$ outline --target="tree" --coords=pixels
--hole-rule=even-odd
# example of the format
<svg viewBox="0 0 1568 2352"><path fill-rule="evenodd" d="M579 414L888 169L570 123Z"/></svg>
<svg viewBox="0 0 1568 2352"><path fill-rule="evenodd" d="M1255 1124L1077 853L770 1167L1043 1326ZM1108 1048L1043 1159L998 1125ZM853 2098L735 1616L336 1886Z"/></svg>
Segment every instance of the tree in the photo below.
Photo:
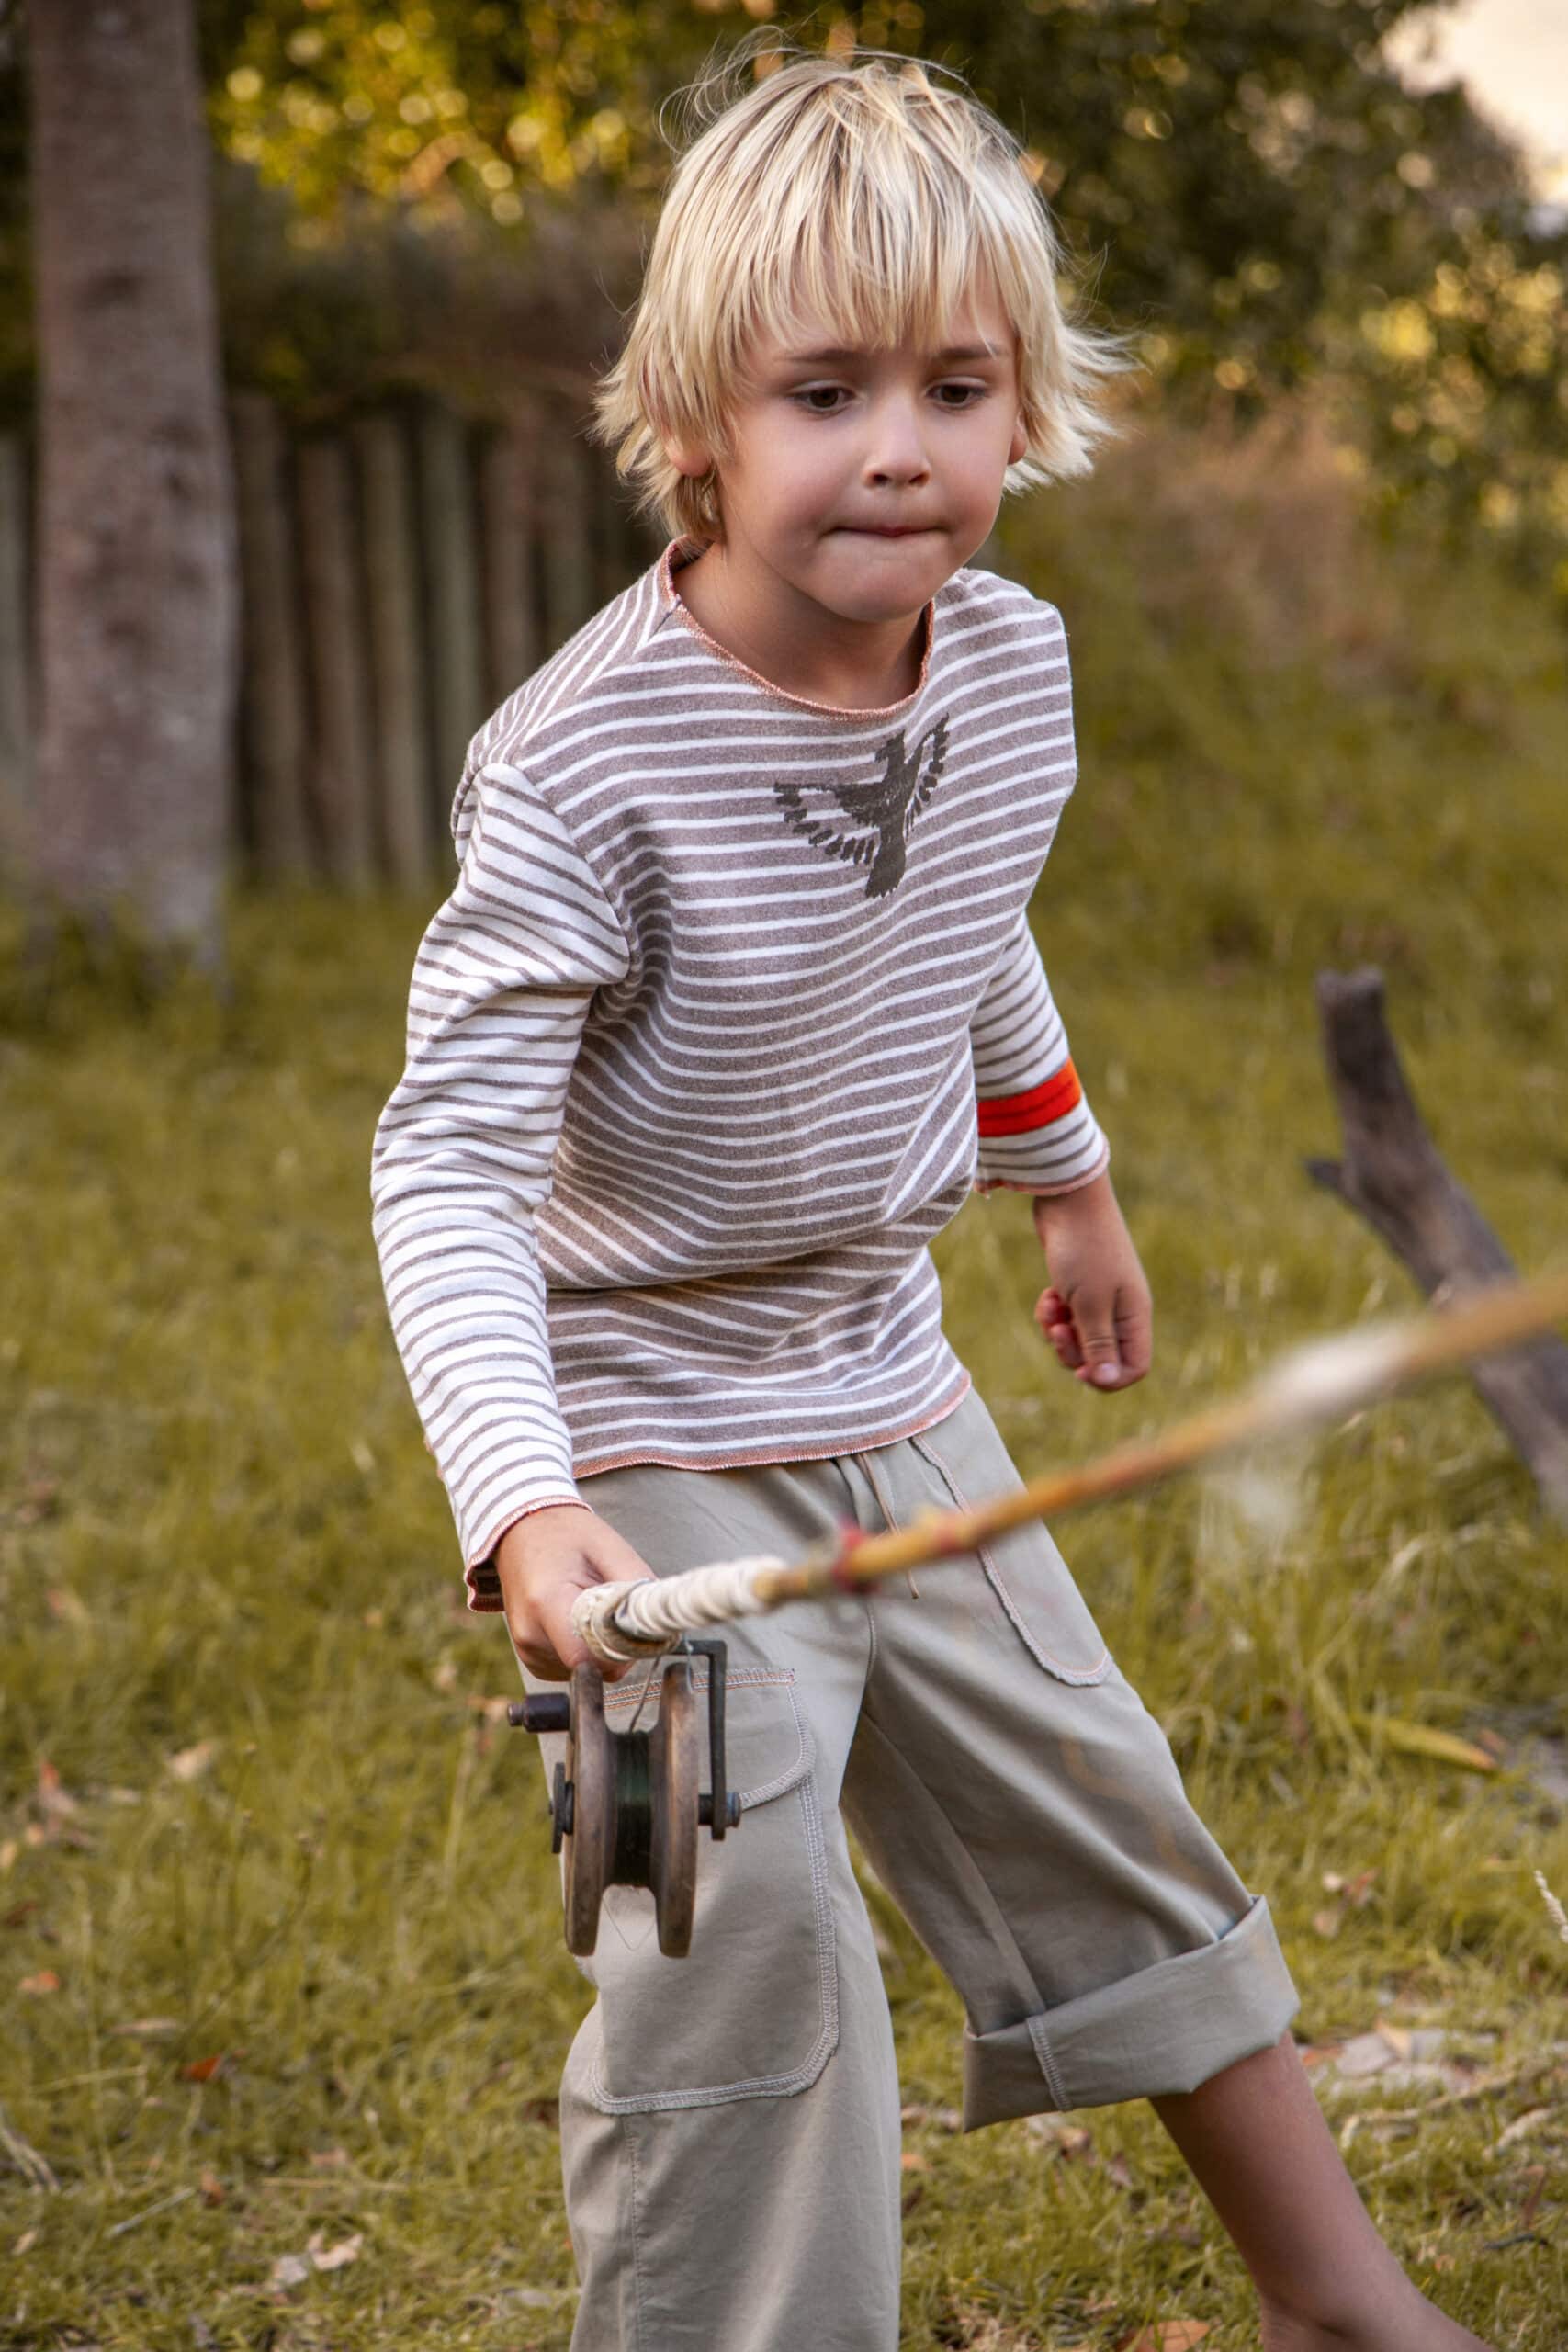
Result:
<svg viewBox="0 0 1568 2352"><path fill-rule="evenodd" d="M39 379L39 634L41 712L31 875L45 922L73 921L96 938L125 933L140 948L214 967L221 956L221 889L228 837L236 604L233 505L222 406L209 214L209 154L190 0L34 0L29 20L32 200Z"/></svg>
<svg viewBox="0 0 1568 2352"><path fill-rule="evenodd" d="M660 105L719 49L763 19L804 42L918 52L961 71L1022 140L1074 256L1111 323L1135 331L1154 384L1189 413L1215 404L1255 417L1280 393L1319 386L1384 499L1499 529L1537 569L1560 563L1568 536L1568 314L1562 301L1568 238L1538 221L1521 157L1471 106L1463 90L1407 87L1387 51L1388 36L1427 0L834 0L814 10L755 0L203 0L214 128L229 156L291 192L323 250L344 244L367 206L426 229L460 217L495 223L524 250L556 208L592 223L650 206L668 167ZM276 379L280 337L250 337Z"/></svg>

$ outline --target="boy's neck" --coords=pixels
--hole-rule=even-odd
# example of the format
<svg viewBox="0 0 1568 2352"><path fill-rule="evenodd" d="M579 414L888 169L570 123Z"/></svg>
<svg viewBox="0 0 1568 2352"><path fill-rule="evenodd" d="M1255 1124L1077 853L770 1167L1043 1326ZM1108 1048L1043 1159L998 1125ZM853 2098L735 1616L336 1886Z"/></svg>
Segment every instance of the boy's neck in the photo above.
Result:
<svg viewBox="0 0 1568 2352"><path fill-rule="evenodd" d="M850 620L818 605L773 573L754 578L748 567L727 561L725 546L716 542L671 574L676 592L705 634L767 682L801 699L844 709L877 710L908 698L919 684L926 633L926 609L874 621Z"/></svg>

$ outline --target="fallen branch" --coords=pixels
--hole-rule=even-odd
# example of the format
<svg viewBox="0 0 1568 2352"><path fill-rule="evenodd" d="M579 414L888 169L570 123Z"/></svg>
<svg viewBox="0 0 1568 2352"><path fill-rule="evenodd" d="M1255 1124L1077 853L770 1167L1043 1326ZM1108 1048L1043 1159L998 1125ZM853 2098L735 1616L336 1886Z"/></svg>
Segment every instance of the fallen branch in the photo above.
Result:
<svg viewBox="0 0 1568 2352"><path fill-rule="evenodd" d="M1513 1279L1514 1262L1470 1195L1449 1170L1422 1118L1385 1021L1383 977L1368 967L1348 975L1321 972L1315 987L1326 1061L1343 1129L1343 1157L1308 1160L1310 1177L1365 1218L1435 1304L1445 1306L1477 1288ZM1479 1393L1532 1474L1544 1508L1555 1518L1568 1521L1568 1343L1544 1335L1477 1364L1472 1374Z"/></svg>

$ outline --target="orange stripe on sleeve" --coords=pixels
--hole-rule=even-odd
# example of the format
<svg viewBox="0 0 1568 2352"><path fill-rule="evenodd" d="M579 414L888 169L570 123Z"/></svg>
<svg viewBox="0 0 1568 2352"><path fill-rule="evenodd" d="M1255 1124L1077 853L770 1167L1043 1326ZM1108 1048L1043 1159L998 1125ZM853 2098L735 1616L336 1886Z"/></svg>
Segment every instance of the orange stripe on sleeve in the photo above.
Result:
<svg viewBox="0 0 1568 2352"><path fill-rule="evenodd" d="M981 1100L977 1103L978 1130L982 1138L1003 1136L1036 1130L1055 1123L1077 1107L1082 1099L1082 1089L1073 1064L1069 1058L1043 1084L1021 1093Z"/></svg>

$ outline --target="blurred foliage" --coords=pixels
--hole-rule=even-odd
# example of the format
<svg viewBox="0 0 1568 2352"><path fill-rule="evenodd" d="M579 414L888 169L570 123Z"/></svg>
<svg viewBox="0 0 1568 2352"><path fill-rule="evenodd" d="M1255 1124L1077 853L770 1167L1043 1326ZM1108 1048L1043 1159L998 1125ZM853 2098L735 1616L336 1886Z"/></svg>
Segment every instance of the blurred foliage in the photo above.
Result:
<svg viewBox="0 0 1568 2352"><path fill-rule="evenodd" d="M376 397L390 375L432 376L478 396L501 364L585 380L614 336L671 154L660 115L670 98L744 34L922 54L964 74L1023 141L1100 316L1137 334L1154 390L1187 415L1225 408L1246 419L1303 381L1320 385L1378 496L1490 528L1568 594L1568 337L1562 299L1568 229L1533 200L1520 157L1455 89L1408 88L1382 48L1416 0L877 0L775 15L776 0L197 0L214 133L220 150L219 241L231 371L302 403ZM0 56L0 396L24 397L28 359L18 174L23 146L15 25L7 21Z"/></svg>

